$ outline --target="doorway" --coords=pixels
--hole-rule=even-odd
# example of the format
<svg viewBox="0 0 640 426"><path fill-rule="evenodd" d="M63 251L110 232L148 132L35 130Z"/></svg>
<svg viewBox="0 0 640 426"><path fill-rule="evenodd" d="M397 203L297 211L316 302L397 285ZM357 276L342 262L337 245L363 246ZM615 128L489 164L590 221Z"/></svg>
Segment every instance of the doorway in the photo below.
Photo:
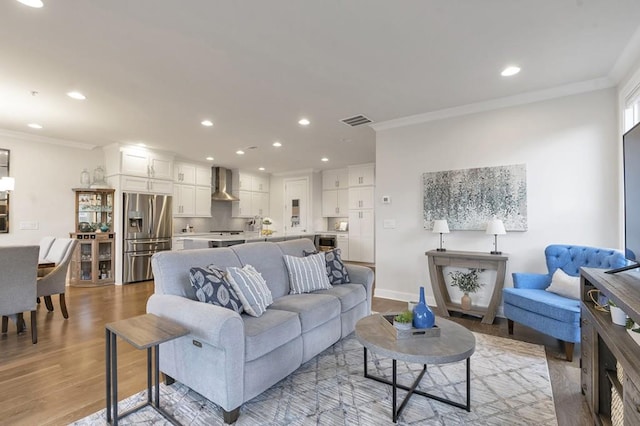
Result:
<svg viewBox="0 0 640 426"><path fill-rule="evenodd" d="M308 214L309 210L309 179L306 177L302 178L284 179L284 198L285 202L284 209L284 231L285 235L289 235L297 233L306 233L309 222Z"/></svg>

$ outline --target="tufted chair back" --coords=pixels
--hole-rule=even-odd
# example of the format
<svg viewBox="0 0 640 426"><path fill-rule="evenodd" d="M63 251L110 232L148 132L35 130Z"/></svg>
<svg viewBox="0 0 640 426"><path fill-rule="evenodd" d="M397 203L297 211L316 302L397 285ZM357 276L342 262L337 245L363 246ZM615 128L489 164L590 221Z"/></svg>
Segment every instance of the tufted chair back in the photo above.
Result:
<svg viewBox="0 0 640 426"><path fill-rule="evenodd" d="M583 246L567 245L548 245L545 250L546 260L550 278L558 267L570 276L578 276L580 267L590 267L607 269L616 268L626 265L626 260L623 253L618 250Z"/></svg>

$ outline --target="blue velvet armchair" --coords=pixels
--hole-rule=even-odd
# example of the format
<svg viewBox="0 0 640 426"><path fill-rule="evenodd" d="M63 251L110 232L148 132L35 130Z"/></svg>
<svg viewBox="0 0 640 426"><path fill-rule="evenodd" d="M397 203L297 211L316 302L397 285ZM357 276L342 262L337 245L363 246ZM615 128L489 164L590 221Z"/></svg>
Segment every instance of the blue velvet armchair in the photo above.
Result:
<svg viewBox="0 0 640 426"><path fill-rule="evenodd" d="M563 341L567 360L572 362L574 344L580 341L580 301L562 296L545 290L551 283L554 272L559 268L571 276L579 276L579 267L612 268L623 267L626 263L623 253L617 250L591 247L566 245L549 245L545 250L546 261L548 270L548 274L518 273L512 273L514 288L504 288L503 295L504 316L508 319L508 333L513 335L513 324L516 322Z"/></svg>

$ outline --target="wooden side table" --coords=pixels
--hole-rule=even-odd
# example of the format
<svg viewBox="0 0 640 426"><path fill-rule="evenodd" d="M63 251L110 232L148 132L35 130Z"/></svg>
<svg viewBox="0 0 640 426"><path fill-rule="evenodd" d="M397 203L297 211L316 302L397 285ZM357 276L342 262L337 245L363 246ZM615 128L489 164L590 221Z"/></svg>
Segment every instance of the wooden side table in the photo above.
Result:
<svg viewBox="0 0 640 426"><path fill-rule="evenodd" d="M173 424L179 425L178 421L160 407L159 396L159 344L188 334L189 330L167 319L150 314L146 314L106 324L106 415L108 424L117 425L119 420L147 406L151 406ZM117 341L117 335L138 349L147 349L147 381L148 389L147 402L118 415ZM152 402L152 364L154 364L155 380L155 394ZM152 362L152 350L154 357Z"/></svg>
<svg viewBox="0 0 640 426"><path fill-rule="evenodd" d="M449 310L483 316L482 324L492 324L495 318L496 311L501 299L506 270L506 263L509 255L503 254L497 255L481 252L453 251L445 251L431 250L425 253L428 259L430 279L437 305L438 314L444 317L449 317ZM451 302L444 277L443 270L444 266L495 270L497 271L495 284L488 308L474 308L464 311L459 304Z"/></svg>

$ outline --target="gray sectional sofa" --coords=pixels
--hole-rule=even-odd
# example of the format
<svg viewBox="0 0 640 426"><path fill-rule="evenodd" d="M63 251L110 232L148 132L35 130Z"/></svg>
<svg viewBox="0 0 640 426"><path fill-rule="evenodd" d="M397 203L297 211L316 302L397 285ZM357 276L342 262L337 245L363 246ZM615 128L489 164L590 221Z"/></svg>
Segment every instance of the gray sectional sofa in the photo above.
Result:
<svg viewBox="0 0 640 426"><path fill-rule="evenodd" d="M222 407L226 424L237 420L242 403L255 397L294 371L301 365L353 331L358 320L371 313L373 270L359 265L347 265L351 283L336 285L329 289L310 293L290 295L289 278L283 255L303 256L303 251L315 250L313 243L307 238L282 242L257 242L222 248L187 250L157 253L152 260L156 291L147 302L147 312L173 320L192 331L189 335L161 345L160 368L170 384L175 379ZM189 279L190 267L204 267L211 264L221 267L252 265L264 278L275 300L261 317L254 317L210 304L198 301Z"/></svg>

